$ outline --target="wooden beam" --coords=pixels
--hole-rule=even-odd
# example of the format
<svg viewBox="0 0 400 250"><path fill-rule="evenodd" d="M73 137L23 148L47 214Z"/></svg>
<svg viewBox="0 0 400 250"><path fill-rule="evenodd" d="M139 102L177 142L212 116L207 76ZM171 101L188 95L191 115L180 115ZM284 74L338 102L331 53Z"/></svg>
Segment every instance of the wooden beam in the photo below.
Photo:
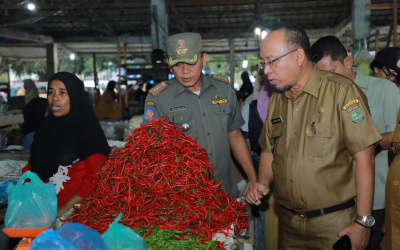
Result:
<svg viewBox="0 0 400 250"><path fill-rule="evenodd" d="M366 3L365 9L370 10L381 10L392 9L394 8L394 4L392 3L380 3L378 4ZM399 8L399 5L396 7Z"/></svg>
<svg viewBox="0 0 400 250"><path fill-rule="evenodd" d="M0 36L12 39L20 40L25 41L48 44L53 43L53 38L48 36L35 34L30 33L21 31L2 28L0 28Z"/></svg>

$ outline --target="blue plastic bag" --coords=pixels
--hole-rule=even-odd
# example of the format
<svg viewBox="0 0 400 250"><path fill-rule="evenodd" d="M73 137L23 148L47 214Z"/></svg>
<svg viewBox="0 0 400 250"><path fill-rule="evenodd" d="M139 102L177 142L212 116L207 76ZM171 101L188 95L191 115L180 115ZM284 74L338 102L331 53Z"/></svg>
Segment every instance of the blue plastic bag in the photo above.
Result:
<svg viewBox="0 0 400 250"><path fill-rule="evenodd" d="M5 218L5 222L6 228L39 228L51 226L55 221L57 214L57 197L55 191L55 186L50 182L46 184L34 173L30 171L27 171L21 176L16 185L9 184L7 188L8 198L8 205ZM24 182L29 179L31 182Z"/></svg>
<svg viewBox="0 0 400 250"><path fill-rule="evenodd" d="M121 250L125 249L140 250L147 250L145 240L129 227L117 223L122 217L122 212L113 222L113 223L109 225L109 229L103 233L102 238L103 238L108 250Z"/></svg>
<svg viewBox="0 0 400 250"><path fill-rule="evenodd" d="M65 250L74 250L78 249L76 248L70 243L66 240L54 232L55 231L51 228L43 232L37 237L32 241L30 248L32 250L50 249Z"/></svg>
<svg viewBox="0 0 400 250"><path fill-rule="evenodd" d="M6 191L8 184L11 183L15 185L17 182L13 180L8 180L4 181L1 181L0 184L0 201L3 202L7 202L8 200L8 195Z"/></svg>
<svg viewBox="0 0 400 250"><path fill-rule="evenodd" d="M81 224L75 223L66 223L61 227L55 230L51 229L44 232L34 239L32 243L30 248L31 250L52 249L62 250L66 249L71 250L106 250L106 246L101 236L97 231L86 226Z"/></svg>
<svg viewBox="0 0 400 250"><path fill-rule="evenodd" d="M76 223L67 223L55 230L55 233L59 235L65 239L78 249L106 249L106 246L99 232L85 225Z"/></svg>

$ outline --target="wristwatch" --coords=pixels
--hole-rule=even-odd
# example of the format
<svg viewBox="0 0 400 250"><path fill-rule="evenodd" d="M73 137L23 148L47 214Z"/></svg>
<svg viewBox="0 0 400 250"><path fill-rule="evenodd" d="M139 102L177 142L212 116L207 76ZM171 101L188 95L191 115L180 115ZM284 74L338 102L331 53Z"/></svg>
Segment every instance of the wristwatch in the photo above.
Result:
<svg viewBox="0 0 400 250"><path fill-rule="evenodd" d="M375 220L373 216L362 215L356 214L356 220L358 220L364 223L367 227L371 227L375 224Z"/></svg>

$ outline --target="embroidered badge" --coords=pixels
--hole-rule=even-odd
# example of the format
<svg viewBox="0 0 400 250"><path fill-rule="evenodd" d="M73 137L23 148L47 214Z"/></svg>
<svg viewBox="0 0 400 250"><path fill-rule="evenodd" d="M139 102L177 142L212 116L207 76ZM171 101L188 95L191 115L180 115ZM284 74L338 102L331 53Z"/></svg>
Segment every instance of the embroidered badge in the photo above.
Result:
<svg viewBox="0 0 400 250"><path fill-rule="evenodd" d="M146 102L146 104L144 105L149 106L153 106L154 107L155 106L153 102Z"/></svg>
<svg viewBox="0 0 400 250"><path fill-rule="evenodd" d="M214 100L213 99L212 104L216 105L214 104L219 104L226 103L229 101L225 98L224 99L218 100Z"/></svg>
<svg viewBox="0 0 400 250"><path fill-rule="evenodd" d="M319 107L319 113L324 113L324 107Z"/></svg>
<svg viewBox="0 0 400 250"><path fill-rule="evenodd" d="M184 110L186 110L186 106L180 106L178 107L174 107L170 108L170 112L174 112Z"/></svg>
<svg viewBox="0 0 400 250"><path fill-rule="evenodd" d="M149 121L153 120L155 116L155 112L154 108L148 107L147 107L144 112L144 119L149 122Z"/></svg>
<svg viewBox="0 0 400 250"><path fill-rule="evenodd" d="M155 97L160 93L166 88L168 87L168 84L164 81L160 83L155 86L149 90L149 93Z"/></svg>
<svg viewBox="0 0 400 250"><path fill-rule="evenodd" d="M280 115L279 117L271 119L271 123L274 124L283 122L282 118Z"/></svg>
<svg viewBox="0 0 400 250"><path fill-rule="evenodd" d="M357 96L356 98L352 98L348 100L344 106L341 108L344 110L346 110L349 106L359 103L359 99Z"/></svg>
<svg viewBox="0 0 400 250"><path fill-rule="evenodd" d="M358 105L348 110L348 113L353 123L359 124L360 123L364 120L364 116L360 109Z"/></svg>
<svg viewBox="0 0 400 250"><path fill-rule="evenodd" d="M185 49L185 42L184 40L180 40L177 42L179 49L176 50L177 55L187 54L189 53L188 49Z"/></svg>
<svg viewBox="0 0 400 250"><path fill-rule="evenodd" d="M213 79L219 80L224 82L230 84L230 82L228 78L218 75L215 75L213 74L211 75Z"/></svg>

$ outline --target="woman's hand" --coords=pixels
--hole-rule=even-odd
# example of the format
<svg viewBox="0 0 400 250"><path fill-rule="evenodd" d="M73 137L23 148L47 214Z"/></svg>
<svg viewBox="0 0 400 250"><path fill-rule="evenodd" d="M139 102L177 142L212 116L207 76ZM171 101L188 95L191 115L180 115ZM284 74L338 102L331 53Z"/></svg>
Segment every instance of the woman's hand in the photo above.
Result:
<svg viewBox="0 0 400 250"><path fill-rule="evenodd" d="M80 204L84 199L79 196L75 194L67 201L67 202L60 207L58 209L57 214L57 218L61 217L62 216L70 210L76 204Z"/></svg>

